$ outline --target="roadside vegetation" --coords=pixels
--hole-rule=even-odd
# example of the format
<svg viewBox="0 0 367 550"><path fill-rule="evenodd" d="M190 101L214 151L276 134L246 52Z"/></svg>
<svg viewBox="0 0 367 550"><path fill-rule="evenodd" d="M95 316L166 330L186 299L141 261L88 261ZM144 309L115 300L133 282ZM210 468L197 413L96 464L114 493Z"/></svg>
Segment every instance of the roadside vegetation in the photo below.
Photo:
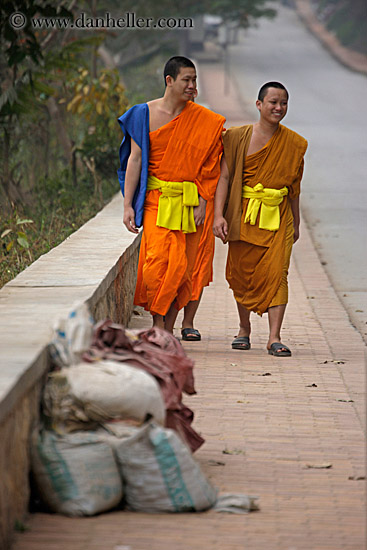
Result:
<svg viewBox="0 0 367 550"><path fill-rule="evenodd" d="M367 7L366 0L313 0L313 7L318 18L325 26L329 31L333 32L344 46L361 53L367 54Z"/></svg>

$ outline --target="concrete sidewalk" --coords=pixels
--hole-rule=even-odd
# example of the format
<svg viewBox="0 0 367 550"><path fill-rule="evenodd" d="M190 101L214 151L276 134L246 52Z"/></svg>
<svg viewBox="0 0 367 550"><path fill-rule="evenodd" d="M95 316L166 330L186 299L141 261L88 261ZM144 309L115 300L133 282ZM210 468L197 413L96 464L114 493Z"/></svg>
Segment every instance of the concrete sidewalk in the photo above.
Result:
<svg viewBox="0 0 367 550"><path fill-rule="evenodd" d="M226 247L218 242L215 259L215 281L205 292L197 318L197 328L202 332L202 342L183 343L185 350L195 361L196 396L184 396L184 402L195 411L194 426L207 441L195 455L205 473L221 492L244 493L259 496L260 511L245 516L221 514L210 511L201 514L153 515L117 511L90 518L73 518L44 514L30 515L27 532L17 535L13 550L326 550L361 550L365 548L365 448L364 437L365 401L365 347L360 335L351 325L321 266L307 229L303 223L300 240L294 249L290 274L290 300L283 328L283 340L293 351L291 359L268 356L266 350L267 318L252 317L252 350L245 352L232 350L230 345L238 325L235 303L224 277ZM227 116L230 124L240 124L246 115L233 86L227 96L218 93L217 85L224 77L217 64L201 64L200 79L206 102ZM133 318L134 326L149 326L149 316Z"/></svg>
<svg viewBox="0 0 367 550"><path fill-rule="evenodd" d="M275 358L266 354L267 320L253 316L252 350L246 352L231 350L230 343L238 328L235 303L224 279L225 245L218 244L215 261L215 281L205 292L196 322L204 339L199 343L183 343L186 351L195 361L196 396L184 398L184 402L196 412L195 427L206 438L206 444L195 454L203 470L220 491L258 495L261 510L246 516L221 514L210 511L202 514L150 515L119 511L92 518L73 518L44 514L31 515L27 532L17 535L14 550L277 550L362 550L365 546L365 480L364 441L362 422L364 415L364 348L360 336L350 325L321 268L304 226L290 274L290 301L285 320L283 339L293 350L292 358ZM134 326L148 325L149 316L134 318Z"/></svg>

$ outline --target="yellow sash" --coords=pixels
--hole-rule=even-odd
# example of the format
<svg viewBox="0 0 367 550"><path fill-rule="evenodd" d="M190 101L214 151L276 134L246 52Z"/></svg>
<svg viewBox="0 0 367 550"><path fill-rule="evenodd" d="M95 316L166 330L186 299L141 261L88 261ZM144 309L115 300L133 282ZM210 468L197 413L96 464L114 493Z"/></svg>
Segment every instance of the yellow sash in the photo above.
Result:
<svg viewBox="0 0 367 550"><path fill-rule="evenodd" d="M170 182L161 180L153 176L148 176L147 190L159 189L161 192L158 205L158 212L156 225L162 227L173 230L180 230L186 233L196 232L196 225L194 219L193 207L198 206L199 202L197 186L192 182L187 181L181 182Z"/></svg>
<svg viewBox="0 0 367 550"><path fill-rule="evenodd" d="M242 198L250 198L247 208L244 220L245 223L249 222L251 225L255 225L258 213L260 208L259 228L274 231L278 230L280 225L280 217L279 206L284 199L282 198L288 194L288 188L284 187L280 189L264 188L262 184L258 183L254 188L244 185L242 191Z"/></svg>

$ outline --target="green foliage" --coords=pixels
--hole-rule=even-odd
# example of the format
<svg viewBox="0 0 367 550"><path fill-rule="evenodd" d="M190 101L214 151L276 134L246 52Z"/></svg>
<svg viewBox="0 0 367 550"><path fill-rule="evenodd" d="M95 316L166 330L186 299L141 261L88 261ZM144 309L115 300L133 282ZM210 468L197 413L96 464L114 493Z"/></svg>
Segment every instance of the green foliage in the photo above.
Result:
<svg viewBox="0 0 367 550"><path fill-rule="evenodd" d="M111 173L111 166L116 158L117 145L116 140L116 118L126 111L128 104L124 88L120 82L120 78L117 70L103 69L95 79L87 69L80 68L74 78L70 79L67 85L67 90L71 99L67 102L67 111L77 117L80 131L77 138L76 149L80 155L88 161L92 161L97 171L104 175ZM58 102L63 103L67 101L64 97Z"/></svg>
<svg viewBox="0 0 367 550"><path fill-rule="evenodd" d="M317 6L316 13L319 18L326 27L335 34L343 45L362 53L367 53L367 43L366 39L367 33L367 9L365 0L322 0Z"/></svg>
<svg viewBox="0 0 367 550"><path fill-rule="evenodd" d="M32 259L29 250L29 244L27 235L23 226L33 223L33 220L27 219L20 219L15 211L12 218L8 220L7 227L1 232L0 238L2 241L2 246L6 253L9 253L13 247L17 248L17 253L22 250L27 249L30 259Z"/></svg>
<svg viewBox="0 0 367 550"><path fill-rule="evenodd" d="M18 519L16 519L14 525L14 530L19 533L23 533L29 530L31 528Z"/></svg>
<svg viewBox="0 0 367 550"><path fill-rule="evenodd" d="M178 50L172 45L168 45L154 55L150 56L149 59L124 67L121 71L121 75L126 87L126 94L130 104L134 104L146 102L155 98L162 96L164 92L163 67L168 58L176 54Z"/></svg>
<svg viewBox="0 0 367 550"><path fill-rule="evenodd" d="M34 222L30 219L21 219L16 211L14 211L11 217L6 220L2 220L0 216L0 227L1 231L0 238L1 243L3 260L1 263L1 272L4 268L6 273L12 274L14 270L22 270L27 264L32 262L33 260L32 254L30 248L30 234L27 227Z"/></svg>
<svg viewBox="0 0 367 550"><path fill-rule="evenodd" d="M34 190L38 201L31 207L22 210L20 207L7 217L0 213L0 233L1 237L0 268L0 287L13 278L40 256L46 253L59 244L97 213L101 208L101 202L93 194L93 182L87 173L78 177L78 186L75 187L70 169L66 169L49 178L40 178ZM117 189L115 176L110 174L110 179L102 180L102 191L104 199L104 204L113 196ZM22 239L26 239L28 246L21 246L25 244ZM21 242L17 242L20 236ZM12 246L8 244L13 241Z"/></svg>
<svg viewBox="0 0 367 550"><path fill-rule="evenodd" d="M39 67L44 63L44 52L42 46L42 32L37 32L32 28L31 21L36 15L72 17L72 13L65 8L61 2L56 9L53 4L41 1L37 3L32 0L17 0L17 2L6 2L0 4L0 44L1 48L0 67L1 84L0 107L0 123L6 123L7 117L24 115L35 107L34 92L50 95L53 93L53 88L38 80L40 73ZM15 30L10 23L10 18L15 12L23 14L26 22L25 27Z"/></svg>
<svg viewBox="0 0 367 550"><path fill-rule="evenodd" d="M72 13L65 7L63 2L59 2L57 8L51 3L40 0L36 2L33 0L17 0L16 2L12 1L5 2L1 4L0 13L0 33L1 41L7 45L4 53L9 67L13 67L23 62L32 62L37 65L41 63L43 58L41 39L40 34L35 31L31 24L31 20L38 15L49 17L72 17ZM25 17L25 26L17 30L13 28L9 22L10 18L15 12L22 13Z"/></svg>
<svg viewBox="0 0 367 550"><path fill-rule="evenodd" d="M232 21L236 21L239 26L246 27L250 26L253 21L261 17L273 18L276 14L276 10L272 8L267 7L268 0L217 0L211 1L207 0L201 4L202 13L208 13L222 16L224 20Z"/></svg>

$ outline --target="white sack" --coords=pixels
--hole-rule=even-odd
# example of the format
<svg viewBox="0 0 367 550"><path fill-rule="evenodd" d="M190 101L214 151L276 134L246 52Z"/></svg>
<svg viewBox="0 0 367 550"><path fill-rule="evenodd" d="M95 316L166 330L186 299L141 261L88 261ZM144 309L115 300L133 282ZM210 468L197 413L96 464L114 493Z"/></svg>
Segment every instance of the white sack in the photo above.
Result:
<svg viewBox="0 0 367 550"><path fill-rule="evenodd" d="M136 433L131 437L123 439L115 448L115 454L121 469L121 473L124 483L124 496L128 507L132 510L146 512L178 512L201 511L211 508L215 504L217 496L217 491L204 476L189 449L172 429L163 428L151 421L140 428L136 428Z"/></svg>
<svg viewBox="0 0 367 550"><path fill-rule="evenodd" d="M53 418L54 423L74 421L78 418L82 421L93 421L102 422L109 419L120 418L132 418L143 422L149 413L158 423L164 424L165 418L165 407L159 385L153 376L143 370L124 363L111 361L100 361L95 363L81 363L70 368L65 368L50 374L50 379L46 386L44 394L45 413Z"/></svg>
<svg viewBox="0 0 367 550"><path fill-rule="evenodd" d="M71 516L90 516L111 509L121 501L122 495L122 484L117 465L110 445L92 432L81 432L60 436L51 431L44 430L40 434L37 430L33 435L31 449L31 464L36 484L44 501L52 511Z"/></svg>

